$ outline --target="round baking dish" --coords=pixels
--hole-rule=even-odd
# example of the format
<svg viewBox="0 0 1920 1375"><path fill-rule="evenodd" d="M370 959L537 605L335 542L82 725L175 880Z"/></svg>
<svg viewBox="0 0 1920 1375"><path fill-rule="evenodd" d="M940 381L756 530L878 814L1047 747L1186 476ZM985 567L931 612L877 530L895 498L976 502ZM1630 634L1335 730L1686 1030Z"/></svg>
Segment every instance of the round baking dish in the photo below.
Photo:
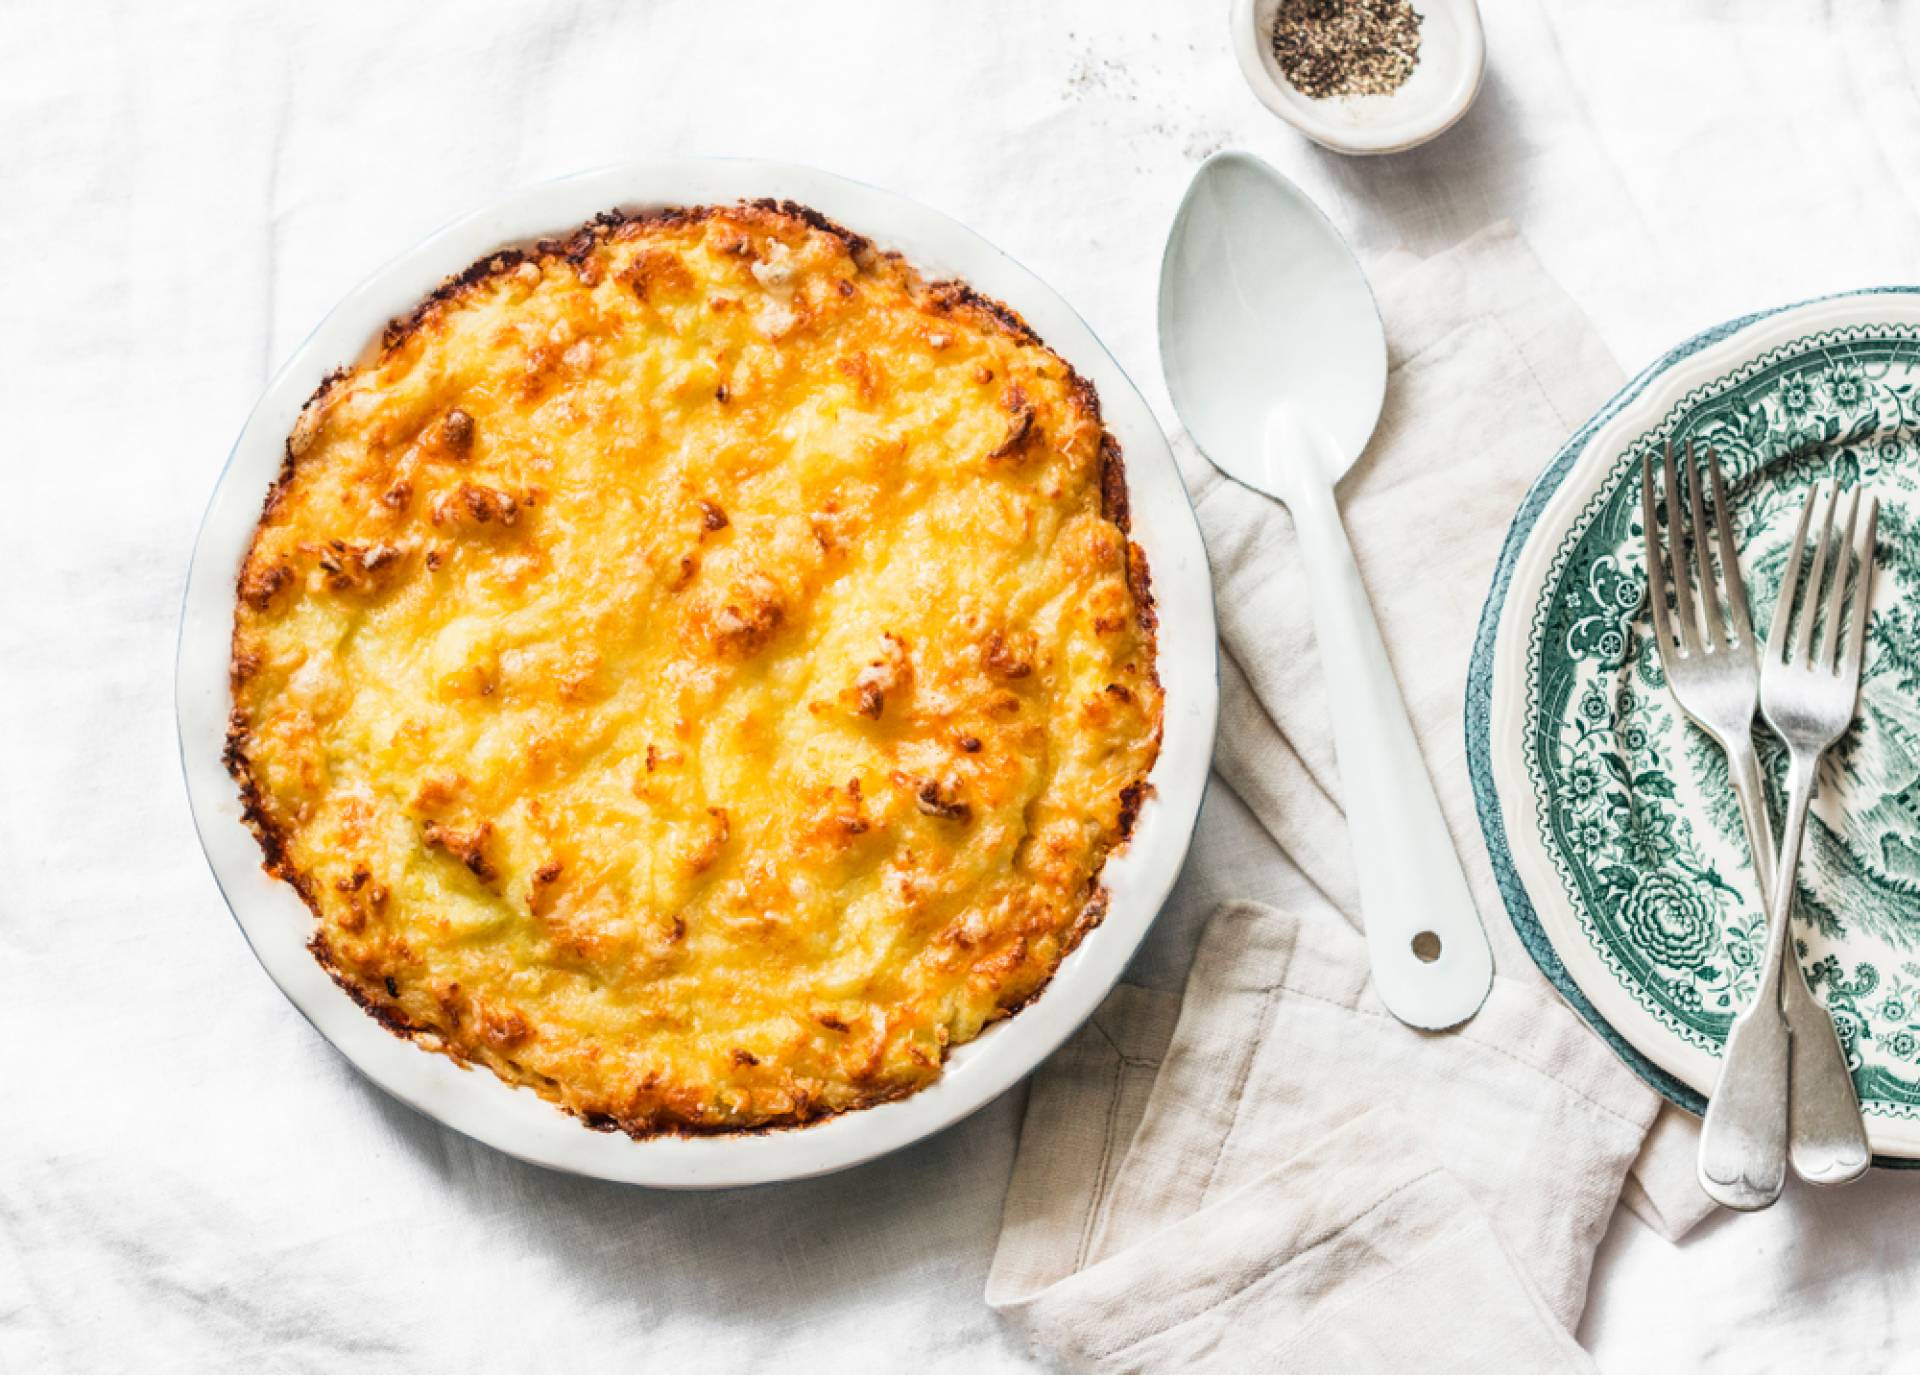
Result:
<svg viewBox="0 0 1920 1375"><path fill-rule="evenodd" d="M247 420L213 492L192 556L181 626L176 679L178 727L189 798L203 848L233 915L267 973L321 1034L378 1086L441 1123L509 1154L544 1166L614 1181L668 1188L719 1188L809 1177L861 1163L924 1138L980 1108L1029 1073L1074 1031L1110 991L1160 909L1185 857L1208 772L1217 706L1214 612L1204 547L1165 438L1145 401L1078 315L1041 281L963 225L900 196L810 169L755 160L684 160L622 166L529 187L452 224L376 272L332 311L271 381ZM1099 390L1106 425L1123 446L1134 538L1147 556L1159 619L1159 670L1165 693L1163 746L1130 842L1103 869L1109 910L1030 1005L951 1054L941 1079L907 1098L796 1128L741 1135L637 1139L592 1130L533 1093L456 1064L387 1032L330 979L305 948L314 920L289 886L267 876L222 758L229 699L227 676L237 573L296 415L325 374L366 354L384 328L452 274L496 250L565 232L605 210L732 202L765 197L800 201L906 257L930 278L956 277L1011 307Z"/></svg>

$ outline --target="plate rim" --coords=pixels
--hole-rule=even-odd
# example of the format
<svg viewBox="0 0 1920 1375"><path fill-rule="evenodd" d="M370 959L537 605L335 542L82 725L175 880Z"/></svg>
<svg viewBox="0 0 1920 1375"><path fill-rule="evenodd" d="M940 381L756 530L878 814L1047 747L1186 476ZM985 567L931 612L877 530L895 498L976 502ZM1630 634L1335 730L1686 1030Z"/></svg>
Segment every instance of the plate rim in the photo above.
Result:
<svg viewBox="0 0 1920 1375"><path fill-rule="evenodd" d="M619 163L511 188L439 228L377 267L335 303L265 383L219 471L194 538L176 638L174 685L177 743L196 835L229 912L267 975L329 1045L384 1092L457 1132L529 1163L606 1180L667 1189L711 1189L808 1178L864 1163L946 1129L999 1097L1032 1072L1098 1009L1149 932L1185 862L1207 784L1219 705L1211 575L1199 527L1165 432L1138 388L1078 311L1042 279L964 222L901 194L806 165L753 158L678 158ZM214 741L224 741L227 662L237 569L297 410L328 371L365 356L384 326L456 272L502 248L571 230L605 209L734 202L765 197L803 203L903 256L930 277L953 275L1009 306L1100 392L1103 423L1121 443L1135 539L1147 554L1159 628L1156 665L1165 693L1161 748L1129 844L1101 869L1109 908L1030 1004L954 1052L940 1078L912 1095L799 1127L731 1135L634 1138L594 1131L541 1097L392 1035L328 978L304 947L314 920L287 885L267 876Z"/></svg>
<svg viewBox="0 0 1920 1375"><path fill-rule="evenodd" d="M1627 381L1573 432L1530 485L1507 528L1476 629L1468 673L1464 729L1467 758L1477 814L1497 886L1517 937L1553 988L1643 1081L1669 1102L1697 1116L1705 1110L1706 1096L1668 1069L1602 1014L1556 950L1521 876L1509 841L1493 756L1492 727L1496 707L1495 670L1508 596L1516 573L1541 520L1570 475L1599 436L1668 373L1687 360L1778 317L1837 303L1885 297L1920 298L1920 285L1895 284L1838 291L1748 313L1706 328L1659 356ZM1873 1163L1885 1168L1920 1168L1920 1144L1912 1156L1876 1152Z"/></svg>

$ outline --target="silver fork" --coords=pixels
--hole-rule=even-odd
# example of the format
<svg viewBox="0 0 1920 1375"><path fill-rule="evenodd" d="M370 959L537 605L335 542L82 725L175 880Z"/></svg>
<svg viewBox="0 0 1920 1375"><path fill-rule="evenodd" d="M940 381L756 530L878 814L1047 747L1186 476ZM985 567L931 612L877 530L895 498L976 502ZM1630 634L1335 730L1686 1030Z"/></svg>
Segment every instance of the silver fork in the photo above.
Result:
<svg viewBox="0 0 1920 1375"><path fill-rule="evenodd" d="M1783 957L1798 969L1789 934L1802 838L1821 756L1848 728L1855 714L1870 596L1877 503L1869 498L1864 525L1854 546L1861 498L1856 488L1849 502L1843 536L1837 547L1832 539L1838 490L1827 501L1817 550L1802 593L1798 586L1810 517L1820 494L1816 488L1801 513L1761 668L1761 709L1789 750L1788 809L1768 898L1768 941L1753 1002L1736 1017L1728 1035L1719 1079L1703 1125L1699 1170L1703 1184L1721 1201L1738 1208L1766 1207L1777 1198L1784 1183L1790 1126L1797 1139L1803 1123L1787 1105L1793 1079L1802 1072L1799 1043L1807 1034L1796 1024L1789 1030L1773 1010ZM1859 1176L1870 1162L1864 1126L1848 1076L1846 1104L1831 1102L1817 1132L1828 1168L1810 1179L1816 1183L1840 1183ZM1846 617L1850 564L1857 564L1851 617ZM1823 622L1818 653L1809 653L1816 620ZM1834 1037L1829 1017L1821 1044Z"/></svg>
<svg viewBox="0 0 1920 1375"><path fill-rule="evenodd" d="M1712 489L1720 578L1714 573L1702 496L1691 445L1687 449L1690 501L1682 506L1670 443L1663 454L1665 501L1672 554L1662 550L1657 522L1651 458L1643 466L1643 521L1646 532L1649 594L1662 666L1678 706L1723 750L1746 832L1763 906L1774 882L1774 846L1751 730L1759 696L1759 661L1729 521L1729 507L1716 455L1709 448L1705 468ZM1776 1025L1791 1054L1791 1138L1793 1166L1805 1179L1836 1184L1855 1177L1866 1165L1865 1144L1852 1084L1831 1018L1812 993L1797 959L1776 949L1772 963L1791 966L1770 986L1781 991L1755 1003ZM1703 1158L1702 1185L1718 1201L1738 1209L1765 1206L1755 1193L1706 1178ZM1687 554L1689 544L1699 573L1704 626L1695 619ZM1675 605L1671 616L1666 605L1670 585ZM1668 579L1662 563L1671 563L1674 575Z"/></svg>

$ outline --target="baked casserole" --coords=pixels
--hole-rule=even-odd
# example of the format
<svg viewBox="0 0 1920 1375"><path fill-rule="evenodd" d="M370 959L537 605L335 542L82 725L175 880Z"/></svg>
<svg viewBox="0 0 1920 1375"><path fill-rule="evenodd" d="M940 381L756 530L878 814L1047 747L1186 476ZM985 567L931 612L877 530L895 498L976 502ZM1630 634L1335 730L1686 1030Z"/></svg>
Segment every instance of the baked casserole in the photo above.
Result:
<svg viewBox="0 0 1920 1375"><path fill-rule="evenodd" d="M935 1079L947 1054L1032 998L1103 911L1102 864L1126 839L1159 747L1162 706L1147 567L1128 535L1122 461L1090 386L1007 309L954 282L927 282L903 261L798 205L762 203L602 217L567 238L487 257L391 325L369 360L330 376L303 409L238 579L228 760L270 871L295 887L316 918L311 950L341 986L393 1031L539 1092L593 1125L641 1136L790 1125L905 1095Z"/></svg>

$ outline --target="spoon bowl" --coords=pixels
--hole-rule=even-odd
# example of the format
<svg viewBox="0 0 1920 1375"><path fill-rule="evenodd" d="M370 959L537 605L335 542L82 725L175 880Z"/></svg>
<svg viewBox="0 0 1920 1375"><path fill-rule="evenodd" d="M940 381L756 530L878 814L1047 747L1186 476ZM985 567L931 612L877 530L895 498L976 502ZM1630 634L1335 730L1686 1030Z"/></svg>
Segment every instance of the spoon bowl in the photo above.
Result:
<svg viewBox="0 0 1920 1375"><path fill-rule="evenodd" d="M1287 476L1266 470L1270 446L1283 464L1310 460L1313 449L1266 445L1264 435L1277 402L1311 416L1324 440L1320 459L1336 466L1325 479L1335 481L1362 453L1377 423L1385 395L1387 358L1384 330L1367 280L1338 231L1299 189L1256 157L1228 150L1203 164L1177 213L1163 262L1159 308L1160 339L1168 387L1183 423L1210 460L1247 486L1285 500Z"/></svg>

